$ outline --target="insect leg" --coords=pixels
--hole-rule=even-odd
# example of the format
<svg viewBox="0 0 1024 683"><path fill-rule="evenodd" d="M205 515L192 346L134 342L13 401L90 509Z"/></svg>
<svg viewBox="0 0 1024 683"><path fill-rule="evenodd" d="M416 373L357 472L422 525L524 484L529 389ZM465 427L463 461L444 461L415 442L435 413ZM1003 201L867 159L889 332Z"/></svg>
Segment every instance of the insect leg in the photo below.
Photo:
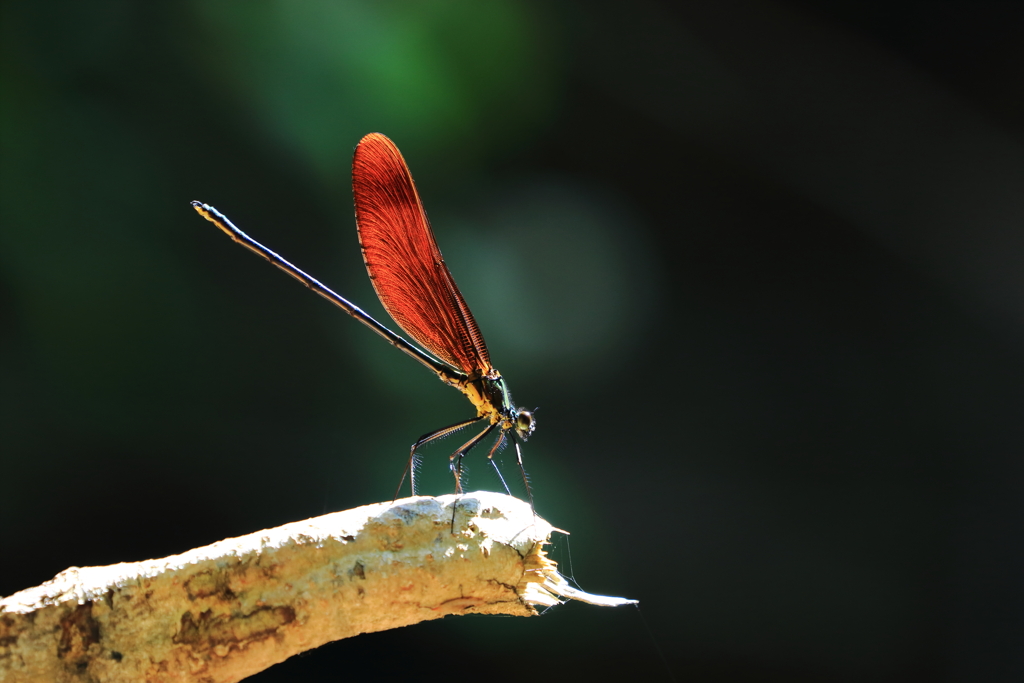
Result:
<svg viewBox="0 0 1024 683"><path fill-rule="evenodd" d="M394 499L397 499L406 476L409 476L410 480L412 495L416 496L415 483L415 471L413 465L417 449L426 444L434 440L445 437L482 419L482 417L478 416L471 419L462 421L435 431L426 434L420 437L412 446L410 450L410 456L396 491Z"/></svg>
<svg viewBox="0 0 1024 683"><path fill-rule="evenodd" d="M506 430L503 430L488 453L488 459L494 469L506 492L510 496L512 496L511 492L493 457L497 451L501 448L505 441L506 437Z"/></svg>
<svg viewBox="0 0 1024 683"><path fill-rule="evenodd" d="M450 456L450 465L456 481L456 493L460 494L463 493L461 481L463 456L467 453L496 428L498 427L498 423L489 425L481 432L471 439Z"/></svg>
<svg viewBox="0 0 1024 683"><path fill-rule="evenodd" d="M519 440L513 432L508 435L514 444L518 463L523 479L531 506L535 513L534 501L528 477L524 467Z"/></svg>

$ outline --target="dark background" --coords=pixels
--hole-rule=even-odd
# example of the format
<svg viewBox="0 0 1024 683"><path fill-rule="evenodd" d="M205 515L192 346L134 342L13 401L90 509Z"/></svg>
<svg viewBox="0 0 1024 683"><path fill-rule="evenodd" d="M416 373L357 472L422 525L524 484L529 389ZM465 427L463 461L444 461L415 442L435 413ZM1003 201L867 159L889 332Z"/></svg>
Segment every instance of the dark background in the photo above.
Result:
<svg viewBox="0 0 1024 683"><path fill-rule="evenodd" d="M519 403L539 407L537 432L524 451L540 515L573 534L551 551L585 590L640 599L642 612L568 604L535 619L455 618L338 642L273 668L251 680L496 680L663 680L708 681L998 681L1024 678L1024 12L1020 3L861 2L197 2L6 2L2 5L0 246L0 595L38 584L66 568L154 558L295 520L390 498L414 437L471 414L467 401L348 317L225 238L188 207L192 198L215 204L241 227L376 315L382 315L360 261L352 216L349 165L357 139L375 129L394 138L410 163L445 255ZM450 493L449 440L425 452L423 492ZM469 488L499 488L475 452Z"/></svg>

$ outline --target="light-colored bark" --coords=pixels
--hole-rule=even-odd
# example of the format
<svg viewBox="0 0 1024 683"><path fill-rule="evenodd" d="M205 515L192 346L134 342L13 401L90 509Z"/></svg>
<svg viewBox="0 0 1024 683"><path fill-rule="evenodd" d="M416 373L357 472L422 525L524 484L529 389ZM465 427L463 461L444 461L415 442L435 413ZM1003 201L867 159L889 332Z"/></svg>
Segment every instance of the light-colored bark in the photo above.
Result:
<svg viewBox="0 0 1024 683"><path fill-rule="evenodd" d="M482 492L462 496L420 497L361 507L226 540L168 558L103 567L69 568L47 583L0 600L0 679L6 683L96 681L110 682L237 681L303 651L334 640L456 614L534 615L537 608L572 598L602 605L626 604L633 601L590 595L570 588L541 549L554 529L525 503L508 496Z"/></svg>

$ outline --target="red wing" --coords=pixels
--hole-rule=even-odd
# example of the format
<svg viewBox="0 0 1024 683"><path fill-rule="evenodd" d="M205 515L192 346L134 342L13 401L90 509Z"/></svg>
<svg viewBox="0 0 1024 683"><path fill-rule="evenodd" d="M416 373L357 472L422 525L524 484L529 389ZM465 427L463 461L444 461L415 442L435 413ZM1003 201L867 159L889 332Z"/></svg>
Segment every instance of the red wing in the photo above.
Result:
<svg viewBox="0 0 1024 683"><path fill-rule="evenodd" d="M364 261L376 293L387 312L407 334L440 359L468 373L478 370L487 371L491 366L483 338L438 248L410 172L399 150L390 139L380 133L371 133L362 138L355 151L353 166L353 185L358 233Z"/></svg>

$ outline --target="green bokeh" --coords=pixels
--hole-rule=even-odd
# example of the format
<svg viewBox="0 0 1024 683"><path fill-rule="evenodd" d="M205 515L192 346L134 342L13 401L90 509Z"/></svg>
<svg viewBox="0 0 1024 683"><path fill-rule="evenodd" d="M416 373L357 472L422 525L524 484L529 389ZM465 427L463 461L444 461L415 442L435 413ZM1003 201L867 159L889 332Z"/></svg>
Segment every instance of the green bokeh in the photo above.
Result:
<svg viewBox="0 0 1024 683"><path fill-rule="evenodd" d="M227 240L189 208L195 198L215 205L254 236L387 323L361 265L352 212L349 165L360 136L378 130L396 140L412 168L444 254L517 401L537 412L538 430L523 451L540 514L571 532L552 552L587 590L641 599L645 615L568 605L533 620L453 619L340 643L261 674L260 680L485 676L491 680L664 680L658 649L684 680L1019 680L1023 558L1020 550L1024 288L1022 282L1024 15L1007 3L753 3L461 1L23 2L0 4L0 595L43 582L67 567L154 558L305 517L390 498L415 437L472 413L465 399L332 306ZM423 491L449 493L452 438L423 453ZM497 489L481 452L467 459L473 485ZM517 492L518 472L506 451L502 471Z"/></svg>

